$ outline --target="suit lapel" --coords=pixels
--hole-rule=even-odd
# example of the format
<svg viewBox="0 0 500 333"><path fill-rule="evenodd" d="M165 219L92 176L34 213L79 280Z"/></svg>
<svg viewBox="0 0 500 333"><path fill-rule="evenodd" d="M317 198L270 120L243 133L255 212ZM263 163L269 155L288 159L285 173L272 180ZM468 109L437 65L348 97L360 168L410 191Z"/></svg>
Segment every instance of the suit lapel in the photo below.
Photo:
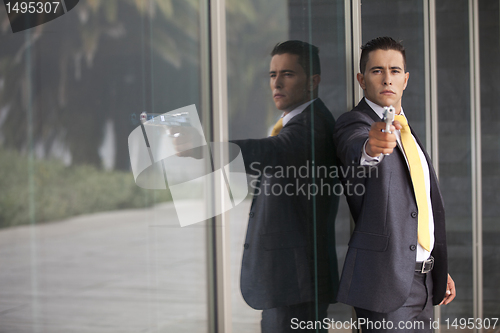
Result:
<svg viewBox="0 0 500 333"><path fill-rule="evenodd" d="M430 158L417 135L410 126L413 135L417 143L421 149L426 159L429 171L430 185L430 194L435 226L435 236L436 242L445 242L446 236L445 236L443 224L445 219L444 216L444 205L438 183L438 179ZM366 114L375 122L382 121L366 102L364 98L363 98L354 110L360 111ZM406 161L406 158L398 142L398 153L402 159ZM410 185L413 187L411 180L411 175L407 166L406 171L410 181Z"/></svg>
<svg viewBox="0 0 500 333"><path fill-rule="evenodd" d="M427 162L429 171L431 185L431 189L437 184L434 170L431 163L430 164L430 159L428 155L422 145L418 137L410 126L411 132L422 151L423 152ZM366 102L364 97L360 102L356 108L360 108L360 112L361 111L370 116L375 122L379 122L381 120L374 110ZM402 146L398 140L397 145L398 149L396 153L400 155L400 158L404 160L406 165L406 170L407 176L410 181L411 186L413 187L411 180L411 176L407 159ZM432 197L432 190L431 192L431 199Z"/></svg>
<svg viewBox="0 0 500 333"><path fill-rule="evenodd" d="M358 110L366 114L372 118L374 122L378 122L381 121L381 120L373 109L366 103L365 98L363 98L358 104L354 110Z"/></svg>
<svg viewBox="0 0 500 333"><path fill-rule="evenodd" d="M431 176L431 181L436 181L436 177L430 158L418 137L412 127L410 125L410 129L412 134L423 153L426 159L429 169L433 172L430 172ZM363 98L358 105L362 112L366 113L368 115L376 122L381 121L381 120L372 108L366 103L365 98ZM397 145L403 157L408 165L403 149L398 141Z"/></svg>

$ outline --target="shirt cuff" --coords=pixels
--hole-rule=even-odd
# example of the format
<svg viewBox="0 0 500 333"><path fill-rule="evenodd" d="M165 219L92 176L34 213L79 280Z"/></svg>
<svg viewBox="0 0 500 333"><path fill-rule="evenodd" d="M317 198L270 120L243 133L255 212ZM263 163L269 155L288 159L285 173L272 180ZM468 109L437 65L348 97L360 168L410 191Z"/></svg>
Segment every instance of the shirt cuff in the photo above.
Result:
<svg viewBox="0 0 500 333"><path fill-rule="evenodd" d="M360 165L369 166L374 166L379 164L382 160L384 156L385 155L381 154L380 155L376 157L372 157L367 154L366 149L366 145L368 141L368 139L367 139L364 144L362 150L362 154L360 162Z"/></svg>

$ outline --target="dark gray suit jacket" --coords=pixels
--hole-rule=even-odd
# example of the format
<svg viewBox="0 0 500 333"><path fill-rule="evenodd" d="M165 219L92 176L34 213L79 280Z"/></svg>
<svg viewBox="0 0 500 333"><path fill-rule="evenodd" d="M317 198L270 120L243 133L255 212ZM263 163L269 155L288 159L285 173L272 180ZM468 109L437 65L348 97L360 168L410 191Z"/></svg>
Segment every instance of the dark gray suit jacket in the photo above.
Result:
<svg viewBox="0 0 500 333"><path fill-rule="evenodd" d="M335 156L333 142L333 130L335 123L333 116L319 98L301 113L292 118L277 136L260 139L241 140L231 141L241 148L247 172L253 175L252 185L254 189L260 177L260 186L255 191L249 218L242 262L241 279L241 291L246 302L255 309L267 309L317 300L323 303L333 302L338 284L337 260L335 250L334 223L339 198L327 190L327 186L333 186L337 180L330 176L331 167L335 165ZM312 174L313 165L329 168L328 173ZM323 193L312 195L315 191L312 184L323 185Z"/></svg>
<svg viewBox="0 0 500 333"><path fill-rule="evenodd" d="M345 170L352 168L341 179L344 187L357 185L359 194L362 188L366 191L361 195L357 195L351 190L351 195L345 194L355 223L355 228L350 240L339 287L338 301L357 307L384 313L392 312L402 306L409 295L414 273L416 257L418 212L410 175L403 153L396 147L391 155L385 157L376 167L360 166L361 153L372 123L381 120L363 99L353 110L344 114L337 120L334 137L340 166ZM430 169L431 199L435 228L435 245L432 254L436 260L432 275L434 284L433 291L433 304L439 304L445 296L447 277L447 258L444 207L436 175L429 157L414 132L412 133L425 154Z"/></svg>

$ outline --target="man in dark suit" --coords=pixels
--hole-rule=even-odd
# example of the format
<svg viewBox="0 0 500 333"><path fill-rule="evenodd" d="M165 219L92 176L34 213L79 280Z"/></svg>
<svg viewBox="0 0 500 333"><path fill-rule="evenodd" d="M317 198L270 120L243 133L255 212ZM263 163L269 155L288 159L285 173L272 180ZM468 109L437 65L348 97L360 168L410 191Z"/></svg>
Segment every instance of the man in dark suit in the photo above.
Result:
<svg viewBox="0 0 500 333"><path fill-rule="evenodd" d="M335 163L335 155L333 151L333 138L334 118L321 100L317 96L320 79L320 65L317 47L301 41L287 41L276 45L271 54L270 75L270 84L275 104L278 110L282 111L282 116L274 127L270 138L231 141L239 146L242 152L247 172L254 177L251 183L254 195L250 212L242 262L241 279L241 292L246 302L253 308L262 310L261 332L278 332L317 331L306 328L308 323L325 318L328 304L334 301L338 280L337 265L334 240L334 221L338 205L338 198L335 194L335 179L330 176Z"/></svg>
<svg viewBox="0 0 500 333"><path fill-rule="evenodd" d="M430 323L433 317L433 305L448 304L455 296L454 282L448 274L444 208L437 178L428 155L416 135L407 124L406 115L401 106L401 99L409 78L406 67L404 46L389 37L379 37L362 46L360 69L357 79L366 96L353 110L342 115L337 121L334 135L340 167L346 169L353 168L357 172L344 172L341 180L344 185L363 187L355 193L345 193L355 224L355 228L350 240L339 287L337 301L354 306L363 332L431 332ZM397 115L388 133L382 118L385 106L393 106Z"/></svg>

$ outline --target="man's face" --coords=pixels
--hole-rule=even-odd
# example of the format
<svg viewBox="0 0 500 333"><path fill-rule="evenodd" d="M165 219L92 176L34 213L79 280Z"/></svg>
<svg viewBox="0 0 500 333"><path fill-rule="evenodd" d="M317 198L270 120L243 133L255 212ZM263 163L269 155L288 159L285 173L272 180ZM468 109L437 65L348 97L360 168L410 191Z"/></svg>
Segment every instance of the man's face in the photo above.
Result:
<svg viewBox="0 0 500 333"><path fill-rule="evenodd" d="M395 107L397 113L399 114L401 109L401 100L403 92L406 88L409 74L404 72L404 62L402 54L398 51L394 50L382 50L378 49L369 53L368 61L365 69L365 73L359 73L357 77L359 84L364 91L365 97L369 100L382 107L391 105Z"/></svg>
<svg viewBox="0 0 500 333"><path fill-rule="evenodd" d="M302 67L298 62L298 55L283 53L285 54L274 55L271 60L270 67L270 86L272 91L275 104L278 109L287 113L291 111L298 106L305 103L311 99L310 84L304 69Z"/></svg>

